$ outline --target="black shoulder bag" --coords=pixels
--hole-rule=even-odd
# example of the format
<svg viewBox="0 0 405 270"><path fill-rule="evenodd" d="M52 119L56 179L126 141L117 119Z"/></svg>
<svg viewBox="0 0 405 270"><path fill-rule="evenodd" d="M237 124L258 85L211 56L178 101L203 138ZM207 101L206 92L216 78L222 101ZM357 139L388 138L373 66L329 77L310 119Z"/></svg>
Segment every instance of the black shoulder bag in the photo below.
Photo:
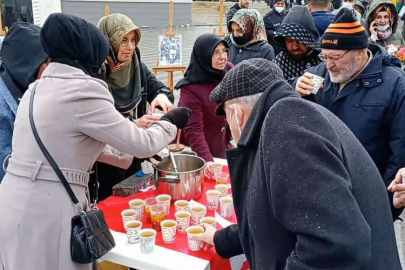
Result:
<svg viewBox="0 0 405 270"><path fill-rule="evenodd" d="M115 246L115 242L107 225L104 216L102 212L96 208L84 213L81 203L78 200L63 174L43 144L38 134L34 123L33 114L33 103L37 84L35 84L30 98L29 111L29 118L31 127L35 138L41 150L64 186L72 201L78 209L79 214L72 218L71 245L71 255L72 261L82 264L87 264L92 263L104 255Z"/></svg>

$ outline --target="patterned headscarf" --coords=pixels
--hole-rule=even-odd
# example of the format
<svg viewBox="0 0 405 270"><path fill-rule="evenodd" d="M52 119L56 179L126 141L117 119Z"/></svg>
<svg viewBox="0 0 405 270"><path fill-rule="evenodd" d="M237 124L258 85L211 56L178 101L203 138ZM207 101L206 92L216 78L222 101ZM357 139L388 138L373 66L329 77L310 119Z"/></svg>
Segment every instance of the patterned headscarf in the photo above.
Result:
<svg viewBox="0 0 405 270"><path fill-rule="evenodd" d="M388 13L389 17L389 23L391 27L394 21L394 15L390 7L386 5L381 5L377 7L375 11L371 17L372 17L371 21L374 21L376 18L379 12L384 11L386 11Z"/></svg>
<svg viewBox="0 0 405 270"><path fill-rule="evenodd" d="M252 39L246 44L242 46L236 44L233 39L233 35L230 35L231 40L234 45L238 47L244 47L257 42L263 40L267 41L267 39L264 22L262 16L257 10L253 9L239 9L235 14L231 20L229 21L228 26L235 22L241 28L243 35L252 34Z"/></svg>

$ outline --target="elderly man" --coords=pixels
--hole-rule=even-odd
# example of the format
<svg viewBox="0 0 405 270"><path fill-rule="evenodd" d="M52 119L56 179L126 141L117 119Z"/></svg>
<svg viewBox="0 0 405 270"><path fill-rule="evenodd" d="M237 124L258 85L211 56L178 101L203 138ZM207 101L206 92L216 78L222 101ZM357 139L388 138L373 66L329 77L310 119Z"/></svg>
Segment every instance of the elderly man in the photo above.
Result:
<svg viewBox="0 0 405 270"><path fill-rule="evenodd" d="M288 14L287 5L287 0L271 0L272 2L275 1L274 6L275 7L271 9L271 11L266 14L263 18L266 30L267 39L269 44L271 44L274 49L276 56L280 51L280 49L274 41L274 37L279 29L284 19L287 15Z"/></svg>
<svg viewBox="0 0 405 270"><path fill-rule="evenodd" d="M251 1L249 0L239 0L237 4L236 4L232 7L230 9L227 14L226 20L227 28L228 28L228 32L231 33L232 31L232 29L230 25L229 26L229 22L233 17L236 12L241 9L248 9Z"/></svg>
<svg viewBox="0 0 405 270"><path fill-rule="evenodd" d="M318 57L320 50L318 42L319 36L317 28L315 27L314 20L309 11L305 7L297 5L293 7L282 23L275 37L275 41L281 49L281 51L276 57L274 61L282 70L286 79L297 77L303 75L305 70L310 67L318 65L321 61Z"/></svg>
<svg viewBox="0 0 405 270"><path fill-rule="evenodd" d="M206 225L204 235L195 237L214 245L219 255L229 257L244 252L252 269L281 270L337 269L344 270L379 270L384 269L401 270L388 201L383 182L374 164L364 149L349 129L335 116L325 108L301 98L283 78L281 71L275 64L263 59L252 59L241 63L228 72L221 83L211 93L210 98L218 104L216 114L225 115L237 148L227 151L227 158L231 175L232 191L238 224L219 231Z"/></svg>
<svg viewBox="0 0 405 270"><path fill-rule="evenodd" d="M355 135L365 148L375 163L386 185L390 184L399 169L405 166L405 75L401 68L399 59L389 56L383 48L375 45L368 45L367 33L349 10L343 8L325 33L322 39L322 53L321 57L325 62L316 67L310 69L301 77L292 81L294 87L303 97L308 97L328 109L341 119ZM323 86L315 95L311 93L314 85L312 80L315 75L325 78ZM393 219L396 219L403 210L392 208Z"/></svg>

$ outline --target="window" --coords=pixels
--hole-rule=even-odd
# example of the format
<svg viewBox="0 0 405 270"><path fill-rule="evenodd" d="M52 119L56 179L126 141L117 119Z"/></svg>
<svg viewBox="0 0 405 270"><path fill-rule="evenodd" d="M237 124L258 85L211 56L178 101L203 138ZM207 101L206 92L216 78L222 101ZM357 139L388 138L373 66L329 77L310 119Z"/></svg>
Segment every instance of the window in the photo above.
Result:
<svg viewBox="0 0 405 270"><path fill-rule="evenodd" d="M10 27L16 22L24 22L33 23L32 0L0 0L1 15L0 20L0 34L5 34L5 30Z"/></svg>

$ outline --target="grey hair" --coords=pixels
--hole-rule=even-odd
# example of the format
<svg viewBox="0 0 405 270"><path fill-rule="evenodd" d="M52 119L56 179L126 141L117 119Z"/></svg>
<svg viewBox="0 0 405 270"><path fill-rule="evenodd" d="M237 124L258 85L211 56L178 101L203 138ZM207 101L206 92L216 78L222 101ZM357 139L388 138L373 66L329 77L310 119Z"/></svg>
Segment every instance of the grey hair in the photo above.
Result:
<svg viewBox="0 0 405 270"><path fill-rule="evenodd" d="M259 99L263 93L259 93L251 95L238 97L233 99L227 100L224 104L224 108L227 108L229 105L237 103L244 107L249 109L253 109Z"/></svg>

